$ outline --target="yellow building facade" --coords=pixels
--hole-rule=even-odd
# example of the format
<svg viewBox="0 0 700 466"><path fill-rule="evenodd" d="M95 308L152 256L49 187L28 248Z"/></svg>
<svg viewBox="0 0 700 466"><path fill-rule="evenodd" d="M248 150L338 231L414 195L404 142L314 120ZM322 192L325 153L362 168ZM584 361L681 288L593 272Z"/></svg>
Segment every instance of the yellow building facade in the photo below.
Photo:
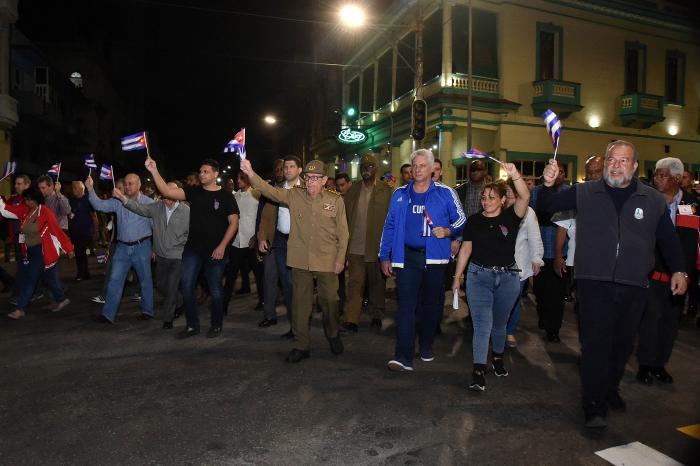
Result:
<svg viewBox="0 0 700 466"><path fill-rule="evenodd" d="M683 10L668 11L668 2L660 2L658 12L640 9L632 1L627 8L620 7L621 2L545 1L531 0L473 1L473 87L472 124L473 146L492 153L501 160L516 162L526 177L537 178L554 150L540 115L549 107L559 115L563 125L557 159L567 164L569 180L580 181L584 174L584 162L590 155L601 154L612 139L627 139L637 146L640 156L639 176L648 176L656 160L669 156L679 157L700 179L700 30L690 17L683 21ZM383 17L384 30L373 33L349 61L344 74L343 106L358 108L360 119L345 124L364 130L368 138L363 143L349 146L320 141L311 146L315 156L339 166L345 160L349 173L364 152L373 151L395 175L417 144L410 137L410 106L414 98L413 89L405 93L413 57L409 44L414 40L415 18L422 17L425 64L423 95L428 104L428 129L426 139L417 145L429 148L443 161L445 182L453 185L466 179L467 161L460 156L467 148L467 59L468 17L467 0L441 0L402 8L400 1ZM491 168L494 178L502 175L495 166Z"/></svg>
<svg viewBox="0 0 700 466"><path fill-rule="evenodd" d="M17 101L10 94L11 87L10 74L10 53L11 31L13 25L17 19L17 0L0 0L0 170L4 169L11 156L12 135L11 131L18 122ZM11 181L5 180L0 185L0 194L7 196L11 190Z"/></svg>

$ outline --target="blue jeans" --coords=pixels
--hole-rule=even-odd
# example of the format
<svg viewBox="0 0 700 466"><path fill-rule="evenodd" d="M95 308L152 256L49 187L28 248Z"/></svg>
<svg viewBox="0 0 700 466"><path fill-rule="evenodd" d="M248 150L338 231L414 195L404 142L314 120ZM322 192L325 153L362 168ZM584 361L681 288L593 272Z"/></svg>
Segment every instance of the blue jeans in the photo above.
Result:
<svg viewBox="0 0 700 466"><path fill-rule="evenodd" d="M58 276L56 265L48 269L45 269L42 247L41 244L27 248L27 257L29 263L25 264L21 256L18 257L18 274L21 278L21 283L18 279L18 300L16 308L22 310L26 308L39 281L42 280L44 284L50 291L55 302L61 302L66 299L63 288Z"/></svg>
<svg viewBox="0 0 700 466"><path fill-rule="evenodd" d="M113 322L116 317L123 293L124 283L129 270L132 266L139 278L142 313L154 316L153 299L153 287L151 271L151 240L149 239L135 245L128 245L121 243L117 243L113 256L109 259L112 263L106 291L105 303L102 309L102 315Z"/></svg>
<svg viewBox="0 0 700 466"><path fill-rule="evenodd" d="M211 303L211 327L221 327L223 320L223 293L221 284L223 275L228 259L228 253L223 259L215 260L210 257L197 253L186 247L183 252L181 271L181 288L185 309L187 323L188 327L199 329L200 325L195 290L199 274L202 269L209 288Z"/></svg>
<svg viewBox="0 0 700 466"><path fill-rule="evenodd" d="M470 262L466 276L466 282L467 298L473 322L473 363L478 364L486 364L488 352L489 337L491 337L493 353L504 353L506 333L506 325L511 311L519 293L520 285L518 272L504 271L498 271L480 267Z"/></svg>
<svg viewBox="0 0 700 466"><path fill-rule="evenodd" d="M432 356L432 346L435 334L442 312L443 296L434 291L444 286L444 277L447 264L425 265L425 254L406 248L404 267L396 270L396 276L399 305L396 322L396 343L394 359L411 368L415 352L415 344L416 322L419 321L419 342L421 355Z"/></svg>
<svg viewBox="0 0 700 466"><path fill-rule="evenodd" d="M520 318L521 308L522 294L525 287L528 282L528 279L520 281L520 292L518 298L515 303L511 311L510 316L507 323L506 334L514 336L517 330Z"/></svg>

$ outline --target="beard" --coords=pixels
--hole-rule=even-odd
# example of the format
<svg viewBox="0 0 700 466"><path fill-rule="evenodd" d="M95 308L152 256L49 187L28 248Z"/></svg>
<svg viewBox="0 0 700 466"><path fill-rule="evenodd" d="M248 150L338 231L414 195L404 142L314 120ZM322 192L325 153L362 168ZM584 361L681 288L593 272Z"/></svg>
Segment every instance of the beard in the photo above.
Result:
<svg viewBox="0 0 700 466"><path fill-rule="evenodd" d="M603 179L610 187L615 188L620 188L628 186L632 180L633 176L633 173L628 176L623 175L622 179L612 179L609 173L608 167L605 167L603 171Z"/></svg>

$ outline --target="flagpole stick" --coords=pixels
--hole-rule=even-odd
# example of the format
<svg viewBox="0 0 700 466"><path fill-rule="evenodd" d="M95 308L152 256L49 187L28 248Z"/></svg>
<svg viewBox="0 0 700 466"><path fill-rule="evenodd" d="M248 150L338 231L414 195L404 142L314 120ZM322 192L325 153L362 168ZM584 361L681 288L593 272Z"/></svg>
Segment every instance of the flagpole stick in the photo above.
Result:
<svg viewBox="0 0 700 466"><path fill-rule="evenodd" d="M488 158L498 163L503 166L504 164L503 162L491 156L488 156Z"/></svg>
<svg viewBox="0 0 700 466"><path fill-rule="evenodd" d="M558 148L558 143L555 147L553 159L554 160L556 161L557 152Z"/></svg>
<svg viewBox="0 0 700 466"><path fill-rule="evenodd" d="M91 167L89 167L89 172L88 177L92 176L91 175Z"/></svg>
<svg viewBox="0 0 700 466"><path fill-rule="evenodd" d="M144 140L146 148L147 154L147 158L150 158L150 154L148 140L147 132L145 130L144 132Z"/></svg>

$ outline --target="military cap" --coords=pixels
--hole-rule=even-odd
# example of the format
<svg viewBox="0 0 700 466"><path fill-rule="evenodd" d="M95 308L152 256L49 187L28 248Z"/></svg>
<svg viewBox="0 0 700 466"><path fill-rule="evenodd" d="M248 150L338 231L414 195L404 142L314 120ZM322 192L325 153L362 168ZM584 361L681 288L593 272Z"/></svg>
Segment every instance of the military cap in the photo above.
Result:
<svg viewBox="0 0 700 466"><path fill-rule="evenodd" d="M377 160L375 156L371 154L367 154L362 157L360 165L365 165L372 164L377 165Z"/></svg>
<svg viewBox="0 0 700 466"><path fill-rule="evenodd" d="M326 176L325 164L319 160L313 160L306 164L304 171L305 174L314 174Z"/></svg>

